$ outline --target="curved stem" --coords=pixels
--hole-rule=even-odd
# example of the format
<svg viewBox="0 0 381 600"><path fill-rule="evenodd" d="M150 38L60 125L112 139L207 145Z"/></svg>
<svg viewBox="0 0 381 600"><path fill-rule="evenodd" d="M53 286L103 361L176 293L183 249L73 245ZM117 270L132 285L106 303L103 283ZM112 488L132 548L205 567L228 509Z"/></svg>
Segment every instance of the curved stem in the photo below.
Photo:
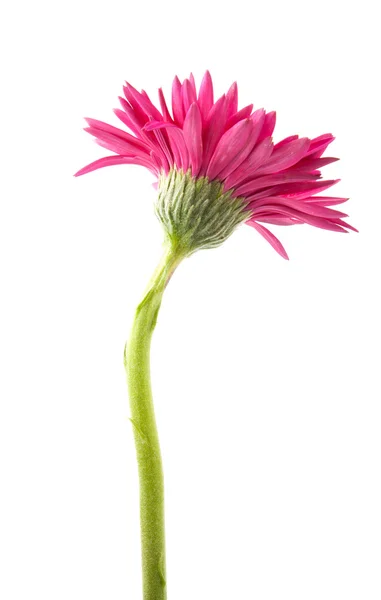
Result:
<svg viewBox="0 0 381 600"><path fill-rule="evenodd" d="M164 490L161 454L152 398L150 375L150 350L151 340L164 290L172 274L183 257L172 247L168 247L150 282L146 294L137 308L130 337L125 353L125 364L129 393L130 404L136 449L140 484L140 509L143 581L143 600L166 600L166 589L164 506Z"/></svg>

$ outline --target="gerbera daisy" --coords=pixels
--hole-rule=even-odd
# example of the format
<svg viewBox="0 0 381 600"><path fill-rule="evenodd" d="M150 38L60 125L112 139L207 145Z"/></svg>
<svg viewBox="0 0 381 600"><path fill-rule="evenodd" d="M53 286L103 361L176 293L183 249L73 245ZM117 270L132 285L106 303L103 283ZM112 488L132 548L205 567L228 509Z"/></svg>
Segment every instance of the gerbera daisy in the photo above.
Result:
<svg viewBox="0 0 381 600"><path fill-rule="evenodd" d="M166 600L166 573L164 519L164 488L160 449L153 405L150 381L150 343L165 288L174 270L183 259L199 249L219 246L242 222L252 226L269 242L282 257L288 258L283 246L265 225L291 225L304 223L342 233L353 228L342 220L346 215L330 207L348 199L315 195L329 188L338 180L321 180L320 168L336 159L322 156L334 137L329 133L313 139L291 136L274 145L272 136L275 125L275 113L261 109L253 111L253 104L238 110L237 84L233 84L227 92L215 102L211 75L206 71L198 92L192 75L181 84L176 76L172 89L172 114L169 110L161 88L159 92L160 111L151 101L145 91L139 92L127 82L124 88L124 98L120 98L121 108L114 112L131 133L94 119L87 119L89 132L96 138L97 143L114 153L81 169L76 176L110 165L137 164L149 169L155 177L158 191L155 209L166 233L165 253L136 312L130 339L125 351L125 362L140 479L140 505L144 600Z"/></svg>
<svg viewBox="0 0 381 600"><path fill-rule="evenodd" d="M203 206L203 220L208 221L211 210L216 231L194 232L193 245L188 248L188 254L198 248L218 245L242 222L255 228L282 257L288 258L285 250L281 243L265 225L291 225L305 223L340 233L354 228L342 219L348 215L329 207L345 202L347 198L315 195L326 190L340 180L322 180L320 168L339 159L322 155L334 138L330 133L311 139L292 135L275 144L272 137L276 120L275 112L266 113L264 109L253 110L252 104L238 110L238 86L234 82L228 91L215 102L211 75L206 71L198 92L192 75L182 83L175 77L172 87L172 115L161 88L159 92L160 110L153 104L145 91L138 92L129 82L124 87L124 97L118 98L122 107L113 111L131 133L95 119L86 119L88 126L85 130L94 136L98 144L114 153L88 165L77 172L78 176L106 166L125 164L138 164L148 169L156 176L159 189L159 199L156 211L170 236L178 239L192 228L199 215L195 203ZM194 189L186 204L181 197L181 187ZM175 201L182 203L182 210L174 210Z"/></svg>

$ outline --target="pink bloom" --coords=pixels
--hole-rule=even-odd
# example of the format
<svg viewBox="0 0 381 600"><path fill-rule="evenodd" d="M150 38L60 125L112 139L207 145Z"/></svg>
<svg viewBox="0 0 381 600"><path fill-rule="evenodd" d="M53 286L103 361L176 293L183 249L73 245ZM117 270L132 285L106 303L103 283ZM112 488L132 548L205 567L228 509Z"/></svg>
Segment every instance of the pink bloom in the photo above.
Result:
<svg viewBox="0 0 381 600"><path fill-rule="evenodd" d="M119 97L121 109L114 109L116 115L133 134L94 119L86 119L89 126L85 129L96 138L96 142L114 154L95 161L77 172L78 176L106 166L120 164L136 164L146 167L157 177L175 168L185 172L189 170L194 178L203 177L222 182L225 191L231 191L233 196L247 201L248 218L245 222L257 230L282 257L288 258L285 250L280 242L263 224L290 225L305 223L321 228L339 232L356 229L342 220L347 215L329 207L345 202L347 198L315 195L333 186L339 180L321 180L320 168L339 159L321 156L334 138L331 134L325 134L313 139L293 135L274 145L272 138L276 119L275 112L266 113L263 109L253 110L253 104L238 110L238 92L236 82L215 103L211 76L207 70L197 93L193 75L182 83L175 77L172 88L172 115L162 92L159 88L160 111L151 101L145 91L139 92L127 82L124 88L124 97Z"/></svg>

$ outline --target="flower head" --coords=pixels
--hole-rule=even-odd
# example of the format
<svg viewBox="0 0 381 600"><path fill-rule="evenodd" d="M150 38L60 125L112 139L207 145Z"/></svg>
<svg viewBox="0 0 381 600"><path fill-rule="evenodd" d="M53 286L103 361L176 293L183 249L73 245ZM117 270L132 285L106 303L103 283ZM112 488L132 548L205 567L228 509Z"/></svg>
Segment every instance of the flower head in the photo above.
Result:
<svg viewBox="0 0 381 600"><path fill-rule="evenodd" d="M282 257L288 258L283 246L264 224L289 225L305 223L331 231L344 232L354 228L342 220L347 215L329 207L345 202L347 198L315 195L333 186L339 180L322 180L320 168L339 159L322 156L334 137L328 133L312 139L292 135L275 144L272 139L276 118L275 112L266 113L264 109L253 110L252 104L238 110L238 86L234 82L228 91L215 102L211 76L207 70L198 91L192 75L182 83L175 77L172 88L172 115L169 110L163 92L159 89L160 110L153 104L145 91L139 92L127 82L124 88L124 97L119 97L121 109L114 109L115 114L133 134L94 119L86 119L89 126L85 129L96 138L97 143L115 154L95 161L77 172L78 176L106 166L121 164L136 164L147 168L158 178L159 198L156 211L169 236L177 241L181 238L189 253L199 248L216 246L229 236L239 223L244 222L257 230Z"/></svg>

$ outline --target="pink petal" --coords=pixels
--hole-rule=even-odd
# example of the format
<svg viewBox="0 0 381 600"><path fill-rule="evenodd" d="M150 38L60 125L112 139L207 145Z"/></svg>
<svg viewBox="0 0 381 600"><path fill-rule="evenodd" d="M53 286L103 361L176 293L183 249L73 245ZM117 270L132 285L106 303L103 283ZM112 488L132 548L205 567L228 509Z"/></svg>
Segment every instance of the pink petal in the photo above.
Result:
<svg viewBox="0 0 381 600"><path fill-rule="evenodd" d="M141 90L141 93L136 92L138 95L139 100L141 105L145 110L146 112L151 118L159 120L163 119L163 115L160 112L152 102L149 96L146 92L145 90Z"/></svg>
<svg viewBox="0 0 381 600"><path fill-rule="evenodd" d="M230 128L238 122L247 118L251 115L253 107L253 104L250 104L234 114L229 118L226 124L226 130Z"/></svg>
<svg viewBox="0 0 381 600"><path fill-rule="evenodd" d="M272 139L269 137L256 145L247 158L242 163L225 181L225 189L230 189L235 188L243 183L250 177L252 177L258 167L266 161L272 153L273 147Z"/></svg>
<svg viewBox="0 0 381 600"><path fill-rule="evenodd" d="M345 222L340 219L333 219L333 222L345 228L353 231L357 233L360 231L351 225Z"/></svg>
<svg viewBox="0 0 381 600"><path fill-rule="evenodd" d="M204 121L206 121L210 111L213 105L213 85L211 76L209 72L210 71L206 71L201 83L199 91L198 100L198 104Z"/></svg>
<svg viewBox="0 0 381 600"><path fill-rule="evenodd" d="M135 98L131 91L132 90L132 86L126 83L123 87L124 94L127 101L128 101L128 105L132 110L134 114L136 120L141 127L148 121L147 115Z"/></svg>
<svg viewBox="0 0 381 600"><path fill-rule="evenodd" d="M170 127L167 131L168 136L174 156L176 155L179 158L175 158L176 165L180 168L182 168L185 173L189 167L189 155L187 147L184 138L183 131L178 128L174 128Z"/></svg>
<svg viewBox="0 0 381 600"><path fill-rule="evenodd" d="M252 194L264 188L269 188L279 190L279 193L270 193L267 195L283 195L283 187L291 183L306 182L311 181L310 186L313 186L320 175L308 174L295 174L287 171L280 173L258 177L248 180L236 189L237 194L244 195ZM273 188L273 186L279 186L279 188Z"/></svg>
<svg viewBox="0 0 381 600"><path fill-rule="evenodd" d="M300 211L287 206L278 205L269 203L264 206L262 210L268 212L272 212L291 217L294 217L304 222L316 227L328 230L339 232L345 232L345 229L341 226L337 224L332 220L307 214ZM256 218L256 212L254 212L253 218ZM261 210L259 207L259 213ZM269 200L271 201L271 197Z"/></svg>
<svg viewBox="0 0 381 600"><path fill-rule="evenodd" d="M311 140L311 144L309 149L306 155L307 156L311 155L315 158L319 158L323 153L326 149L329 144L336 138L331 134L325 134Z"/></svg>
<svg viewBox="0 0 381 600"><path fill-rule="evenodd" d="M140 128L137 129L134 124L130 119L125 112L119 109L113 109L114 114L133 132L136 134L134 135L140 135Z"/></svg>
<svg viewBox="0 0 381 600"><path fill-rule="evenodd" d="M128 142L118 137L103 131L97 130L90 127L89 128L85 128L85 130L96 138L96 142L101 146L114 152L121 155L134 156L140 156L143 158L147 158L149 155L149 151L147 152L143 150L136 145Z"/></svg>
<svg viewBox="0 0 381 600"><path fill-rule="evenodd" d="M209 113L205 128L204 152L204 156L202 164L201 174L206 173L211 157L225 129L226 117L226 113L225 96L223 95L212 107Z"/></svg>
<svg viewBox="0 0 381 600"><path fill-rule="evenodd" d="M315 152L308 152L308 157L312 159L316 159L321 157L323 155L327 148L328 144L323 144L320 148L320 149Z"/></svg>
<svg viewBox="0 0 381 600"><path fill-rule="evenodd" d="M150 122L146 124L143 128L144 131L151 131L153 130L162 128L166 129L170 127L178 128L178 127L175 123L162 121L150 121Z"/></svg>
<svg viewBox="0 0 381 600"><path fill-rule="evenodd" d="M297 135L292 135L285 138L276 144L274 146L274 151L279 148L291 141L298 139L300 137Z"/></svg>
<svg viewBox="0 0 381 600"><path fill-rule="evenodd" d="M164 118L165 121L172 123L172 118L169 112L165 98L161 87L158 91L160 105Z"/></svg>
<svg viewBox="0 0 381 600"><path fill-rule="evenodd" d="M251 120L247 119L243 121L240 121L230 129L222 136L210 161L206 174L209 179L214 179L218 177L221 181L235 170L239 166L252 150L255 142L252 138L253 126Z"/></svg>
<svg viewBox="0 0 381 600"><path fill-rule="evenodd" d="M302 201L292 200L288 198L286 201L287 205L291 206L300 210L305 213L326 218L333 220L339 219L343 218L348 217L348 214L342 212L334 209L332 209L321 203L314 203ZM297 207L299 203L300 208Z"/></svg>
<svg viewBox="0 0 381 600"><path fill-rule="evenodd" d="M296 220L294 218L283 216L276 215L275 213L269 213L267 212L262 215L261 213L256 213L256 220L258 221L281 226L289 226L294 225L303 224L302 221Z"/></svg>
<svg viewBox="0 0 381 600"><path fill-rule="evenodd" d="M184 139L183 130L173 123L169 123L153 121L144 127L144 131L155 131L159 129L166 129L169 145L168 150L173 156L174 160L171 164L175 164L178 168L182 168L186 172L189 165L189 154Z"/></svg>
<svg viewBox="0 0 381 600"><path fill-rule="evenodd" d="M165 173L168 173L174 162L173 155L161 130L157 129L153 132L161 149L164 155L166 160L162 162Z"/></svg>
<svg viewBox="0 0 381 600"><path fill-rule="evenodd" d="M265 120L266 114L264 110L265 109L258 109L251 115L250 120L252 121L253 125L253 137L255 138L255 142L256 144L262 131Z"/></svg>
<svg viewBox="0 0 381 600"><path fill-rule="evenodd" d="M332 142L335 138L334 137L331 133L327 133L319 136L311 140L311 149L318 147L323 143L327 143L328 144Z"/></svg>
<svg viewBox="0 0 381 600"><path fill-rule="evenodd" d="M229 89L226 96L226 101L227 119L228 119L236 113L238 109L238 87L236 82L234 82Z"/></svg>
<svg viewBox="0 0 381 600"><path fill-rule="evenodd" d="M265 115L265 118L262 130L259 136L258 141L258 142L270 136L272 136L275 126L276 122L276 113L275 111L271 111Z"/></svg>
<svg viewBox="0 0 381 600"><path fill-rule="evenodd" d="M303 157L304 157L310 145L310 140L307 138L302 138L293 140L274 150L269 160L258 169L257 175L260 176L285 170L295 164Z"/></svg>
<svg viewBox="0 0 381 600"><path fill-rule="evenodd" d="M185 79L182 88L182 95L184 112L186 115L192 103L197 101L196 93L193 89L189 81L190 80Z"/></svg>
<svg viewBox="0 0 381 600"><path fill-rule="evenodd" d="M194 73L190 73L189 80L190 83L195 96L195 101L197 98L197 94L195 80L193 74Z"/></svg>
<svg viewBox="0 0 381 600"><path fill-rule="evenodd" d="M142 152L133 147L123 143L117 140L108 134L107 133L103 133L95 140L98 145L111 151L122 156L139 156L142 158L146 158L150 155Z"/></svg>
<svg viewBox="0 0 381 600"><path fill-rule="evenodd" d="M150 132L146 133L143 129L139 129L139 125L135 120L135 112L128 105L125 108L127 120L130 120L132 126L136 129L137 135L144 140L144 146L145 150L152 149L155 151L156 155L160 156L160 161L163 168L167 171L167 161L166 156L157 138L158 136ZM141 141L140 144L143 144Z"/></svg>
<svg viewBox="0 0 381 600"><path fill-rule="evenodd" d="M340 181L340 179L335 180L329 180L317 181L309 183L294 183L286 184L278 191L278 195L293 198L303 199L309 197L317 192L321 192L327 189Z"/></svg>
<svg viewBox="0 0 381 600"><path fill-rule="evenodd" d="M344 213L329 208L325 206L312 203L305 203L304 201L289 199L291 198L273 197L274 196L252 201L250 205L251 208L256 210L263 206L267 207L269 203L272 205L287 207L297 210L303 213L324 218L333 220L334 219L349 216Z"/></svg>
<svg viewBox="0 0 381 600"><path fill-rule="evenodd" d="M146 144L140 140L126 132L120 129L98 120L89 118L85 118L85 120L88 124L92 130L101 131L111 134L135 146L144 150L148 149Z"/></svg>
<svg viewBox="0 0 381 600"><path fill-rule="evenodd" d="M276 196L285 198L289 198L301 200L318 192L328 188L333 184L329 181L320 179L321 175L312 173L313 174L306 173L296 174L285 172L271 176L267 176L266 179L270 178L274 178L274 186L265 188L260 191L253 191L251 194L252 198L257 197L265 197ZM286 183L282 183L280 178L283 174ZM256 182L253 179L253 184Z"/></svg>
<svg viewBox="0 0 381 600"><path fill-rule="evenodd" d="M340 159L331 157L319 158L311 158L311 154L310 156L304 158L297 163L292 167L292 172L310 172L322 168L322 167L337 161Z"/></svg>
<svg viewBox="0 0 381 600"><path fill-rule="evenodd" d="M182 127L184 120L184 113L182 99L182 87L180 82L177 76L174 79L172 87L172 110L175 122Z"/></svg>
<svg viewBox="0 0 381 600"><path fill-rule="evenodd" d="M302 199L305 202L311 202L319 204L322 204L326 206L337 205L345 202L349 200L349 198L332 197L320 196L313 196Z"/></svg>
<svg viewBox="0 0 381 600"><path fill-rule="evenodd" d="M182 168L183 161L179 146L176 140L176 133L175 136L171 136L169 132L167 132L168 139L170 148L173 156L174 158L174 165L178 167L179 169ZM185 147L185 143L183 141L184 145Z"/></svg>
<svg viewBox="0 0 381 600"><path fill-rule="evenodd" d="M119 109L113 110L118 117L123 122L139 137L141 137L142 129L144 125L137 117L136 113L131 107L123 98L119 98L125 114L124 116Z"/></svg>
<svg viewBox="0 0 381 600"><path fill-rule="evenodd" d="M151 151L150 156L151 156L151 160L155 167L157 172L160 173L162 169L162 163L159 156L157 155L155 151Z"/></svg>
<svg viewBox="0 0 381 600"><path fill-rule="evenodd" d="M143 166L147 168L152 172L156 173L151 163L147 161L147 163L138 158L134 158L121 156L108 156L97 160L84 167L74 174L75 177L83 175L95 170L108 166L123 164L135 164Z"/></svg>
<svg viewBox="0 0 381 600"><path fill-rule="evenodd" d="M275 249L277 253L285 259L290 260L283 246L276 236L273 234L266 228L258 223L254 219L250 219L245 222L249 225L255 229L263 236L265 240L269 242L271 246Z"/></svg>
<svg viewBox="0 0 381 600"><path fill-rule="evenodd" d="M190 165L192 169L192 175L197 176L201 165L203 148L202 143L202 122L200 110L196 102L193 102L188 111L183 126L184 139L189 153L190 161Z"/></svg>
<svg viewBox="0 0 381 600"><path fill-rule="evenodd" d="M126 86L128 94L128 98L127 98L133 107L140 107L141 110L148 118L151 117L157 120L162 120L162 115L153 104L145 92L140 93L132 86L126 82Z"/></svg>

